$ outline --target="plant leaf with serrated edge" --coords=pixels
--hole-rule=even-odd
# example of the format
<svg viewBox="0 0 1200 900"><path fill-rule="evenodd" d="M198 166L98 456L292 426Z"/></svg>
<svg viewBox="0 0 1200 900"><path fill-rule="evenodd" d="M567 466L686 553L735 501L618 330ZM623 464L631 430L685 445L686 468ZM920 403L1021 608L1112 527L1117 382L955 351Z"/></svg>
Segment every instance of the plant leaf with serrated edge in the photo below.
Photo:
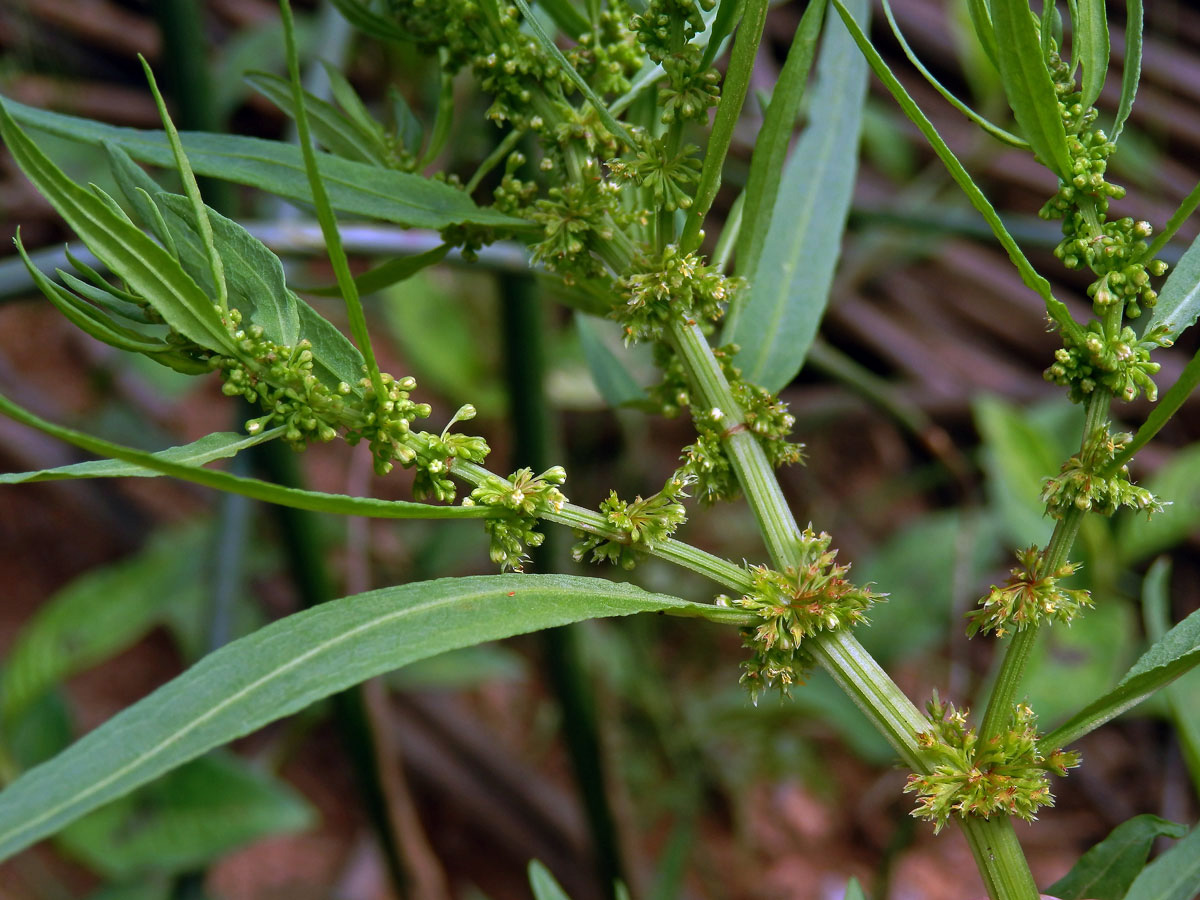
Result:
<svg viewBox="0 0 1200 900"><path fill-rule="evenodd" d="M147 872L177 873L199 869L214 859L242 845L272 835L296 832L311 826L315 818L312 808L293 787L229 753L214 753L197 759L74 822L58 836L57 847L110 880L128 879Z"/></svg>
<svg viewBox="0 0 1200 900"><path fill-rule="evenodd" d="M20 777L0 793L0 859L7 858L81 816L197 756L361 681L447 650L587 619L665 610L704 611L707 607L601 579L551 575L501 575L445 579L387 588L326 603L271 624L212 653L182 675L103 724L55 758Z"/></svg>
<svg viewBox="0 0 1200 900"><path fill-rule="evenodd" d="M377 148L363 136L359 129L331 104L305 90L305 101L315 139L327 150L337 156L377 166L384 164ZM294 117L295 108L290 82L275 75L265 72L252 71L245 74L244 80L288 115Z"/></svg>
<svg viewBox="0 0 1200 900"><path fill-rule="evenodd" d="M818 65L812 108L822 111L808 126L787 163L774 202L774 210L748 293L727 325L721 340L741 346L736 361L747 379L774 392L787 385L799 370L826 309L853 192L868 66L844 28L830 16ZM856 17L866 21L868 7L865 0L856 0Z"/></svg>
<svg viewBox="0 0 1200 900"><path fill-rule="evenodd" d="M287 487L260 480L173 462L150 453L126 447L44 421L0 394L0 413L52 436L98 455L128 462L189 482L275 504L318 512L384 518L475 518L496 516L499 511L488 507L441 506L403 501L391 501L326 493Z"/></svg>
<svg viewBox="0 0 1200 900"><path fill-rule="evenodd" d="M475 205L465 193L451 186L412 174L320 154L318 163L333 206L340 211L416 227L440 229L455 224L473 224L520 229L534 229L534 224ZM255 187L289 200L310 204L312 200L299 146L254 138L194 132L180 135L193 170L198 174ZM164 133L119 127L37 109L0 97L0 105L26 127L77 142L98 144L106 139L123 148L132 158L162 166L172 166L172 156Z"/></svg>
<svg viewBox="0 0 1200 900"><path fill-rule="evenodd" d="M915 124L956 182L983 217L1005 250L1027 286L1043 298L1049 314L1063 332L1080 342L1084 340L1083 330L1072 318L1065 304L1053 297L1049 282L1034 269L1004 225L996 211L927 118L893 74L863 32L845 10L840 0L831 0L876 75L897 101L908 118Z"/></svg>
<svg viewBox="0 0 1200 900"><path fill-rule="evenodd" d="M1104 839L1089 849L1076 863L1068 874L1045 890L1059 900L1122 900L1136 877L1144 867L1153 843L1160 837L1179 838L1187 833L1187 826L1147 814L1134 817L1120 824Z"/></svg>
<svg viewBox="0 0 1200 900"><path fill-rule="evenodd" d="M1175 845L1157 858L1141 871L1122 900L1194 900L1200 892L1200 827L1193 827L1191 831Z"/></svg>
<svg viewBox="0 0 1200 900"><path fill-rule="evenodd" d="M1081 104L1085 109L1092 106L1100 95L1107 73L1110 54L1110 41L1105 0L1078 0L1072 38L1078 45L1082 68Z"/></svg>
<svg viewBox="0 0 1200 900"><path fill-rule="evenodd" d="M1101 697L1041 738L1039 745L1047 751L1066 746L1141 702L1162 687L1200 663L1200 609L1177 624L1140 657L1112 691Z"/></svg>
<svg viewBox="0 0 1200 900"><path fill-rule="evenodd" d="M211 300L170 254L125 218L117 215L92 193L75 184L29 139L9 114L8 101L0 102L0 133L18 165L95 255L99 258L136 293L152 305L174 329L199 345L220 353L233 353L233 342Z"/></svg>
<svg viewBox="0 0 1200 900"><path fill-rule="evenodd" d="M288 289L282 264L277 256L239 224L210 209L207 214L216 247L223 260L230 307L239 309L243 316L243 327L251 323L261 326L266 336L277 343L294 348L300 336L298 298ZM153 197L161 208L179 251L181 264L206 289L203 249L191 212L190 204L180 195L161 192Z"/></svg>
<svg viewBox="0 0 1200 900"><path fill-rule="evenodd" d="M280 426L253 436L230 432L211 433L193 442L154 452L156 458L188 466L198 467L219 459L231 458L241 451L282 435L287 426ZM99 478L136 477L158 477L165 473L120 460L101 459L66 465L54 468L15 473L0 473L0 484L11 484Z"/></svg>
<svg viewBox="0 0 1200 900"><path fill-rule="evenodd" d="M1043 163L1062 179L1069 181L1073 173L1064 125L1058 109L1058 101L1027 0L990 0L991 17L996 41L996 62L1010 107L1025 137Z"/></svg>

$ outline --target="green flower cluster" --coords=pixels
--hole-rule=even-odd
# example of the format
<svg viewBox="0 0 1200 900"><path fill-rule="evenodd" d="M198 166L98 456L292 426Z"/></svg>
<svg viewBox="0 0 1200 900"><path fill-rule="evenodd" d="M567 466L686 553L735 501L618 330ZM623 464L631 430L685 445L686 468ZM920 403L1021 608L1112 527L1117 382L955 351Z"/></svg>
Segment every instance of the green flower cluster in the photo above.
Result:
<svg viewBox="0 0 1200 900"><path fill-rule="evenodd" d="M910 775L904 791L918 793L918 804L912 815L935 823L935 832L940 831L952 815L989 817L994 814L1014 816L1027 820L1035 819L1037 810L1054 802L1048 783L1048 774L1065 775L1067 770L1080 764L1078 753L1059 750L1044 755L1038 748L1034 714L1027 705L1019 704L1014 708L1009 729L984 745L980 745L975 729L968 727L965 713L941 702L936 693L928 706L931 729L917 735L918 742L933 762L931 775Z"/></svg>
<svg viewBox="0 0 1200 900"><path fill-rule="evenodd" d="M724 314L723 306L742 285L742 280L725 276L716 269L703 263L697 253L683 253L677 244L669 244L660 254L644 257L635 264L637 271L620 279L616 286L622 301L613 310L612 317L624 323L626 343L651 339L660 340L665 328L676 317L684 318L689 324L718 321Z"/></svg>
<svg viewBox="0 0 1200 900"><path fill-rule="evenodd" d="M1046 380L1068 388L1068 395L1073 402L1081 402L1099 386L1127 401L1133 401L1143 390L1151 403L1157 399L1157 387L1152 377L1162 367L1150 358L1153 350L1172 345L1165 335L1166 327L1162 326L1139 340L1131 326L1118 326L1110 329L1105 322L1093 320L1084 329L1082 343L1064 332L1064 346L1055 352L1055 361L1043 373Z"/></svg>
<svg viewBox="0 0 1200 900"><path fill-rule="evenodd" d="M1163 504L1147 490L1133 484L1129 479L1128 466L1123 466L1113 474L1106 474L1112 462L1133 437L1128 434L1111 434L1107 427L1100 427L1086 438L1081 451L1063 464L1059 475L1046 479L1040 498L1047 504L1047 513L1055 519L1061 519L1072 508L1110 516L1118 509L1123 506L1151 514L1162 510Z"/></svg>
<svg viewBox="0 0 1200 900"><path fill-rule="evenodd" d="M623 94L630 89L630 79L641 67L643 60L633 32L629 26L632 15L628 4L620 0L609 0L607 8L600 13L592 29L580 35L577 42L564 53L573 66L598 94Z"/></svg>
<svg viewBox="0 0 1200 900"><path fill-rule="evenodd" d="M992 586L988 594L980 600L978 608L969 613L968 636L992 632L998 637L1039 624L1044 620L1056 620L1068 624L1081 608L1093 606L1089 591L1059 587L1058 581L1075 573L1080 565L1067 562L1053 571L1048 571L1044 554L1034 545L1016 553L1019 565L1010 570L1010 576L1004 586Z"/></svg>
<svg viewBox="0 0 1200 900"><path fill-rule="evenodd" d="M535 477L529 468L520 469L505 479L492 475L473 490L469 498L464 499L463 504L468 506L478 504L504 509L512 513L511 517L485 520L485 524L490 540L490 558L502 568L521 572L527 559L525 548L541 546L545 535L537 530L537 518L542 514L561 511L567 499L559 489L566 479L565 470L560 466L556 466Z"/></svg>
<svg viewBox="0 0 1200 900"><path fill-rule="evenodd" d="M833 631L851 627L866 620L866 610L885 597L846 580L850 565L836 565L837 550L830 550L831 536L826 533L814 533L810 525L801 536L801 563L797 566L789 566L781 572L762 566L751 567L753 590L735 600L723 596L717 599L719 604L743 609L761 617L762 624L743 632L749 646L754 649L754 656L743 664L742 682L746 684L755 698L762 689L777 683L784 694L811 662L802 646L804 639L823 631Z"/></svg>
<svg viewBox="0 0 1200 900"><path fill-rule="evenodd" d="M692 201L692 186L698 182L702 166L701 161L695 156L699 148L689 143L673 153L671 149L672 143L666 135L653 139L640 131L634 136L638 143L631 160L614 159L607 163L611 175L617 179L650 189L656 206L671 211L690 208Z"/></svg>
<svg viewBox="0 0 1200 900"><path fill-rule="evenodd" d="M549 189L547 198L537 200L523 212L523 216L543 226L543 238L530 247L533 260L542 263L548 270L560 272L565 283L572 284L577 277L595 277L604 274L604 265L596 254L615 237L614 215L619 216L616 197L620 187L601 177L598 164L589 159L580 180Z"/></svg>
<svg viewBox="0 0 1200 900"><path fill-rule="evenodd" d="M661 121L668 124L690 120L703 122L707 120L707 109L717 103L720 93L720 76L716 69L703 69L703 51L689 41L706 27L700 9L711 10L716 0L701 0L699 6L695 0L651 0L645 12L635 17L632 22L638 41L652 60L662 66L668 80L660 95L663 102Z"/></svg>
<svg viewBox="0 0 1200 900"><path fill-rule="evenodd" d="M686 509L680 501L688 496L686 492L688 481L677 474L670 478L659 492L645 499L639 495L631 502L621 500L614 490L600 505L600 512L612 527L619 532L619 538L576 531L576 536L582 539L572 547L572 558L581 562L590 553L592 562L602 562L606 560L627 570L633 569L641 556L642 548L667 540L686 519Z"/></svg>

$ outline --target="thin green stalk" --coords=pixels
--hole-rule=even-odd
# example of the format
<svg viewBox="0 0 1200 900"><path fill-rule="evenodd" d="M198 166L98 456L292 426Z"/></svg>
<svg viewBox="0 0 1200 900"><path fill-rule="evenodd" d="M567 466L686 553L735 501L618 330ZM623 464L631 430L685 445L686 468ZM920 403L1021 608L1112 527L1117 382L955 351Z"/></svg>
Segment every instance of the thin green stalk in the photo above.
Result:
<svg viewBox="0 0 1200 900"><path fill-rule="evenodd" d="M548 678L562 713L562 732L588 822L595 853L595 872L601 894L611 895L614 885L624 877L614 816L608 800L606 768L601 750L600 732L590 680L579 649L579 626L567 626L542 632L542 645ZM552 413L544 388L545 357L543 312L532 275L501 276L501 318L505 352L505 370L514 436L512 467L527 466L542 472L551 465ZM535 566L544 570L554 570L558 536L549 532L543 545L533 551Z"/></svg>
<svg viewBox="0 0 1200 900"><path fill-rule="evenodd" d="M1027 663L1040 631L1038 625L1034 624L1014 634L1007 645L995 683L990 695L979 733L979 744L985 744L997 736L1008 726ZM1055 571L1066 563L1085 512L1073 506L1056 524L1045 550L1045 566L1048 571ZM1087 404L1082 442L1086 443L1092 433L1106 423L1111 395L1098 389L1091 395Z"/></svg>
<svg viewBox="0 0 1200 900"><path fill-rule="evenodd" d="M722 170L746 96L765 23L768 0L747 0L742 20L735 39L726 76L723 82L721 95L707 147L701 176L680 243L685 252L693 250L700 245L702 224L720 188Z"/></svg>
<svg viewBox="0 0 1200 900"><path fill-rule="evenodd" d="M986 819L974 815L958 819L990 898L1039 898L1039 892L1009 818L1000 816Z"/></svg>
<svg viewBox="0 0 1200 900"><path fill-rule="evenodd" d="M316 212L327 248L330 261L345 302L351 333L363 356L376 398L381 402L387 397L387 392L374 354L362 304L341 241L340 233L322 180L319 172L305 105L296 44L294 23L289 0L279 0L284 28L285 47L292 90L298 136Z"/></svg>
<svg viewBox="0 0 1200 900"><path fill-rule="evenodd" d="M496 147L480 164L467 183L464 189L467 194L472 194L479 185L483 178L514 150L526 133L520 129L514 129L507 134Z"/></svg>

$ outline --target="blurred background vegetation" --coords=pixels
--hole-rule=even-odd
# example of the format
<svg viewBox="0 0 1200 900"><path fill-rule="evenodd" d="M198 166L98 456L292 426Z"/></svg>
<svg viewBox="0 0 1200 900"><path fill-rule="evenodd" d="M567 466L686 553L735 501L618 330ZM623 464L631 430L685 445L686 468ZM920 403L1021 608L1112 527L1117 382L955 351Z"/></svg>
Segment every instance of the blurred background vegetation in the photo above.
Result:
<svg viewBox="0 0 1200 900"><path fill-rule="evenodd" d="M382 898L402 881L407 897L526 897L525 862L541 858L578 900L599 896L593 848L598 800L581 805L562 728L595 747L616 844L600 853L623 872L637 898L836 898L853 874L876 900L981 895L965 843L913 822L892 753L826 677L753 708L739 685L737 637L700 624L645 619L589 623L557 650L532 637L456 653L405 669L351 697L328 702L193 764L72 826L59 838L0 867L2 900L88 898ZM1040 377L1057 343L1035 298L892 101L871 84L855 203L828 315L804 372L785 390L810 462L780 475L798 518L830 533L857 576L891 595L859 637L919 703L934 689L968 704L988 678L992 646L963 637L963 612L1008 570L1012 549L1047 539L1037 487L1075 448L1082 413ZM395 582L491 571L483 530L473 523L369 522L288 516L163 479L5 486L0 504L0 778L38 762L223 642L306 604ZM543 325L552 462L566 465L571 500L594 506L614 487L624 496L656 491L691 437L689 423L606 406L655 380L648 357L622 351L616 330L576 321L530 273L518 248L496 247L471 268L453 264L427 270L368 301L385 370L416 375L438 422L471 401L498 460L529 460L510 423L514 314ZM142 52L168 81L176 120L186 127L288 139L289 121L242 78L248 68L283 73L278 9L268 0L8 0L0 8L0 92L22 102L145 129L159 125L135 55ZM71 235L5 156L0 168L0 390L44 417L152 450L234 427L243 419L212 379L190 380L98 344L76 330L33 290L8 241L19 224L27 246L54 253ZM1045 727L1109 687L1158 631L1200 606L1200 417L1194 400L1136 461L1137 477L1173 505L1149 523L1089 518L1077 549L1098 607L1070 629L1049 628L1027 685ZM1085 765L1055 787L1059 806L1019 832L1041 884L1061 876L1082 850L1136 812L1194 822L1200 773L1200 683L1195 675L1081 743ZM1161 225L1200 174L1200 12L1185 0L1148 3L1143 82L1112 173L1131 190L1115 210ZM1059 227L1034 215L1056 185L1026 154L998 144L951 111L908 65L877 8L872 33L905 84L982 185L1059 296L1082 311L1084 281L1052 259ZM377 116L395 116L395 89L428 127L438 96L435 61L352 32L329 6L297 3L306 53L340 66ZM1004 104L996 77L971 43L961 0L894 0L895 16L917 53L944 82L1003 125ZM228 185L205 185L207 202L252 223L288 260L294 285L331 284L306 214ZM333 445L251 463L265 474L344 493L407 497L404 472L377 480L364 453ZM741 189L761 111L805 4L777 3L714 219ZM488 100L456 80L454 133L436 167L467 178L500 134L482 118ZM733 559L761 560L751 515L737 503L694 514L681 536ZM0 420L0 471L46 468L78 460L74 450ZM428 249L434 237L365 225L346 238L364 269L381 253ZM713 588L691 575L650 560L625 578L684 597L708 598ZM77 180L110 183L104 156L80 145L48 139L45 148ZM587 685L595 732L561 711L562 684ZM1101 110L1116 106L1124 4L1111 4L1114 60ZM1194 332L1161 358L1160 388L1169 385L1198 346ZM541 567L577 571L563 534ZM1164 256L1173 262L1199 230L1192 221ZM1150 408L1142 400L1116 413L1134 427ZM620 378L603 362L616 353L626 362ZM329 91L315 64L310 89Z"/></svg>

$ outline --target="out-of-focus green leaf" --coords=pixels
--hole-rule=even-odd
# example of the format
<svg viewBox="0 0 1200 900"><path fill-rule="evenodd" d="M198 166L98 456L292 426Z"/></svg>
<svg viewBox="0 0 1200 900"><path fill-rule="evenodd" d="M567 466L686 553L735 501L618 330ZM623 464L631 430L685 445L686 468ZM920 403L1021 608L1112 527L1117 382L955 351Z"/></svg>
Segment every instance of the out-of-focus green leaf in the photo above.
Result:
<svg viewBox="0 0 1200 900"><path fill-rule="evenodd" d="M474 224L525 229L531 224L474 204L465 193L449 185L415 175L321 154L317 160L333 206L338 211L419 227L439 229L454 224ZM180 136L195 173L247 185L309 205L313 202L299 146L254 138L193 132ZM160 166L172 166L171 150L162 132L119 127L33 108L2 97L0 103L14 119L32 129L84 143L97 144L107 140L122 147L131 157Z"/></svg>
<svg viewBox="0 0 1200 900"><path fill-rule="evenodd" d="M449 245L444 244L430 250L410 256L396 257L357 276L354 280L360 295L364 296L378 292L408 279L423 269L442 261L450 249ZM300 289L306 293L322 296L340 296L340 288L336 285Z"/></svg>
<svg viewBox="0 0 1200 900"><path fill-rule="evenodd" d="M1041 47L1036 25L1027 0L990 0L989 5L996 42L996 61L1010 106L1024 135L1042 162L1062 179L1069 181L1073 174L1064 125L1058 107L1058 101Z"/></svg>
<svg viewBox="0 0 1200 900"><path fill-rule="evenodd" d="M534 860L529 863L528 870L529 881L534 900L570 900L570 898L547 868L539 860Z"/></svg>
<svg viewBox="0 0 1200 900"><path fill-rule="evenodd" d="M1143 869L1154 841L1160 837L1181 838L1187 831L1187 827L1149 814L1134 817L1120 824L1102 841L1092 847L1080 858L1067 875L1045 890L1058 900L1122 900L1136 877Z"/></svg>
<svg viewBox="0 0 1200 900"><path fill-rule="evenodd" d="M645 399L645 392L621 361L605 343L599 329L600 320L576 311L574 318L586 362L597 389L610 407L615 408Z"/></svg>
<svg viewBox="0 0 1200 900"><path fill-rule="evenodd" d="M1200 611L1196 611L1176 625L1143 654L1113 690L1093 702L1042 738L1039 745L1049 749L1065 746L1136 705L1161 688L1200 663ZM1099 608L1081 621L1087 621Z"/></svg>
<svg viewBox="0 0 1200 900"><path fill-rule="evenodd" d="M1190 833L1146 867L1133 882L1123 900L1194 900L1200 893L1200 827L1193 827Z"/></svg>
<svg viewBox="0 0 1200 900"><path fill-rule="evenodd" d="M844 900L867 900L866 896L862 888L857 879L851 878L848 883L845 891Z"/></svg>
<svg viewBox="0 0 1200 900"><path fill-rule="evenodd" d="M275 622L218 650L161 689L115 716L49 762L21 776L0 794L0 859L4 859L110 801L212 749L360 681L444 651L591 618L666 610L708 613L712 608L601 579L551 575L505 575L444 579L388 588L333 601Z"/></svg>
<svg viewBox="0 0 1200 900"><path fill-rule="evenodd" d="M411 43L414 38L401 28L396 21L373 11L368 4L362 0L332 0L333 4L347 21L371 37L399 43Z"/></svg>
<svg viewBox="0 0 1200 900"><path fill-rule="evenodd" d="M1160 499L1170 503L1162 512L1156 513L1149 519L1123 514L1118 523L1116 544L1125 563L1132 564L1175 546L1200 528L1200 444L1195 444L1175 454L1166 464L1144 481L1143 486Z"/></svg>
<svg viewBox="0 0 1200 900"><path fill-rule="evenodd" d="M195 869L240 846L266 836L303 830L314 822L314 812L307 802L288 784L257 771L238 758L227 754L213 754L193 761L74 822L60 833L56 842L66 853L108 879L123 879L150 872L176 873Z"/></svg>
<svg viewBox="0 0 1200 900"><path fill-rule="evenodd" d="M207 529L165 533L136 555L111 566L93 570L69 583L41 606L29 623L20 631L6 658L0 681L0 719L11 722L50 689L72 675L105 660L139 640L159 619L162 607L177 593L200 588Z"/></svg>
<svg viewBox="0 0 1200 900"><path fill-rule="evenodd" d="M20 770L30 769L54 756L70 744L74 737L74 730L70 708L62 690L51 689L43 692L33 700L11 719L5 721L0 733L5 750Z"/></svg>
<svg viewBox="0 0 1200 900"><path fill-rule="evenodd" d="M747 379L775 392L787 385L800 369L826 309L853 192L867 80L867 64L838 20L831 17L825 27L825 38L817 68L812 108L817 111L785 166L777 195L762 200L775 206L746 298L734 306L722 340L740 345L737 361ZM852 16L865 24L869 10L865 0L854 0Z"/></svg>

